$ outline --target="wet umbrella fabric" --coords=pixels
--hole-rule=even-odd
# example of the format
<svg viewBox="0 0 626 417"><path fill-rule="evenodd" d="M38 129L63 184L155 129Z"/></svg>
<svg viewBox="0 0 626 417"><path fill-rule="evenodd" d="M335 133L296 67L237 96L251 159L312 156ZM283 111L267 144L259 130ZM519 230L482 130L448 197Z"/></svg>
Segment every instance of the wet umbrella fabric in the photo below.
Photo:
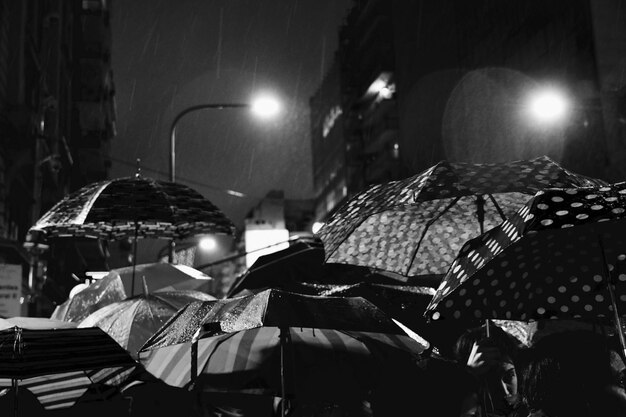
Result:
<svg viewBox="0 0 626 417"><path fill-rule="evenodd" d="M527 321L553 318L568 319L608 319L613 316L613 306L608 278L616 284L615 305L622 312L626 306L626 274L618 270L626 257L626 182L609 186L565 189L551 189L540 192L509 220L481 236L466 243L437 290L427 310L427 315L442 318L495 318Z"/></svg>
<svg viewBox="0 0 626 417"><path fill-rule="evenodd" d="M301 375L316 358L342 357L347 361L367 361L368 367L361 362L357 368L373 368L375 346L383 346L398 352L420 353L429 345L425 340L418 341L407 336L399 326L371 303L360 297L345 298L308 296L270 289L254 295L205 303L192 303L185 307L151 338L140 352L140 360L151 373L173 386L186 386L201 372L204 381L210 380L212 386L238 390L249 389L280 396L278 372L284 368L285 345L293 346L291 352L317 352L307 358L302 358L293 365ZM269 367L272 378L261 385L252 383L254 377ZM205 326L219 324L219 335L198 334ZM192 349L197 349L195 364L190 361Z"/></svg>
<svg viewBox="0 0 626 417"><path fill-rule="evenodd" d="M169 291L159 290L155 292L144 294L108 305L97 310L92 313L79 323L78 327L98 327L102 329L130 353L133 357L137 357L137 353L144 343L181 308L193 301L211 301L217 298L202 292L189 290Z"/></svg>
<svg viewBox="0 0 626 417"><path fill-rule="evenodd" d="M47 411L71 406L94 384L118 385L128 379L132 372L141 367L135 360L108 335L98 328L89 328L79 329L73 324L42 318L17 317L0 320L0 364L0 387L11 387L14 393L24 388L32 392Z"/></svg>
<svg viewBox="0 0 626 417"><path fill-rule="evenodd" d="M279 286L289 282L299 280L303 276L312 277L321 276L324 262L324 250L322 245L305 242L296 242L285 249L274 252L270 254L259 256L250 268L233 282L226 296L231 297L241 294L244 290L252 291Z"/></svg>
<svg viewBox="0 0 626 417"><path fill-rule="evenodd" d="M568 171L546 156L528 160L488 164L452 163L443 161L421 173L403 180L375 185L353 197L335 212L317 234L324 243L327 262L348 263L389 271L405 276L445 274L459 250L466 241L498 225L526 202L539 190L550 187L567 187L590 186L604 183Z"/></svg>
<svg viewBox="0 0 626 417"><path fill-rule="evenodd" d="M51 315L51 319L69 321L78 323L97 310L112 303L122 301L134 294L143 294L142 280L144 277L149 293L159 290L187 290L202 291L207 289L212 280L209 276L193 268L187 266L165 263L138 264L135 268L136 277L133 288L132 267L125 267L111 270L106 276L90 285L60 305L56 307Z"/></svg>
<svg viewBox="0 0 626 417"><path fill-rule="evenodd" d="M86 237L113 240L130 237L145 238L180 239L199 234L233 234L235 230L234 224L216 206L193 189L181 184L155 180L138 176L120 178L94 183L86 186L61 200L38 220L30 229L26 238L30 241L38 241L42 238L61 237Z"/></svg>

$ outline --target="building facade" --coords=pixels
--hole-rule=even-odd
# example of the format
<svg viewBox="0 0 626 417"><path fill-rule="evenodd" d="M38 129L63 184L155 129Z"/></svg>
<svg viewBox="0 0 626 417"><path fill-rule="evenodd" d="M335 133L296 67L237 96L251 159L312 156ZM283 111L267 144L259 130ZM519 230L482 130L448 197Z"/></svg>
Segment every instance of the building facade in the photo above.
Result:
<svg viewBox="0 0 626 417"><path fill-rule="evenodd" d="M615 0L597 0L500 2L487 0L427 2L429 1L393 1L400 135L403 163L414 172L419 172L442 160L477 162L499 162L547 155L572 171L609 180L623 178L616 168L622 164L615 159L621 152L615 144L624 140L624 129L617 114L607 118L607 95L612 97L612 108L617 109L620 93L623 98L624 78L619 83L616 74L625 69L626 37L625 12ZM532 96L546 89L558 91L566 98L568 109L566 117L549 125L535 118L529 108ZM614 80L608 88L604 72Z"/></svg>
<svg viewBox="0 0 626 417"><path fill-rule="evenodd" d="M110 2L106 0L27 0L19 2L4 0L0 2L0 137L1 144L0 167L0 236L21 249L27 229L48 209L67 194L88 183L107 178L109 165L108 145L115 133L114 86L110 64L111 42L109 20ZM58 282L50 281L50 285L60 287L47 294L53 298L58 291L61 298L71 287L64 289L63 280L71 280L69 269L81 270L71 263L81 258L86 262L99 261L104 254L96 241L75 248L79 255L54 262L42 262L50 255L32 257L24 294L26 298L41 294L47 278L56 275ZM39 255L38 247L29 248L31 255Z"/></svg>
<svg viewBox="0 0 626 417"><path fill-rule="evenodd" d="M318 90L310 100L314 190L315 194L315 219L321 221L350 196L372 184L398 179L402 172L399 162L398 121L397 115L395 87L395 59L391 10L385 0L356 1L339 32L339 45L334 62Z"/></svg>
<svg viewBox="0 0 626 417"><path fill-rule="evenodd" d="M525 159L546 155L575 172L612 181L626 179L626 76L626 11L617 0L531 0L520 2L489 0L396 1L356 0L339 33L340 40L334 65L311 101L313 158L316 199L316 220L323 221L343 200L371 184L416 174L443 160L481 163ZM545 89L560 92L567 102L567 116L551 125L533 118L529 108L532 97ZM331 132L324 129L326 120L333 120Z"/></svg>

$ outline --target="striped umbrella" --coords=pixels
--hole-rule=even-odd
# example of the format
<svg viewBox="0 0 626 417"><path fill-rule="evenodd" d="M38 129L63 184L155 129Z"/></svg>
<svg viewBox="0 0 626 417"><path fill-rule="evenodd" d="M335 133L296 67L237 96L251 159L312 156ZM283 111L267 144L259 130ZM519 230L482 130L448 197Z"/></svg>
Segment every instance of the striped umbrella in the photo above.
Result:
<svg viewBox="0 0 626 417"><path fill-rule="evenodd" d="M118 385L127 380L131 373L140 367L123 348L99 328L76 328L75 324L40 318L15 317L7 319L0 319L0 381L0 387L12 388L16 396L14 412L18 413L17 393L19 389L25 388L32 392L47 410L71 407L93 384Z"/></svg>
<svg viewBox="0 0 626 417"><path fill-rule="evenodd" d="M425 350L429 344L414 333L411 338L400 325L368 301L360 297L329 297L309 296L270 289L251 296L207 302L194 302L182 309L146 343L139 353L140 360L150 372L170 385L184 387L195 381L206 389L224 389L267 394L282 397L310 395L342 395L351 383L365 391L387 356L408 358ZM313 381L318 381L323 369L326 383L310 385Z"/></svg>

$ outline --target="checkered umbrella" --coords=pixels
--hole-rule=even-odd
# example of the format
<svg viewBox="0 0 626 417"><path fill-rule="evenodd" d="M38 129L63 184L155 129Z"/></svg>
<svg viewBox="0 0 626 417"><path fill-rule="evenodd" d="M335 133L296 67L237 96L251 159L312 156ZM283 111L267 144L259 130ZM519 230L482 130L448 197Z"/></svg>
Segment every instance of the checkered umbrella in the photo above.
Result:
<svg viewBox="0 0 626 417"><path fill-rule="evenodd" d="M113 240L130 237L147 238L180 239L200 234L234 234L235 226L216 206L193 189L181 184L156 180L137 175L133 177L120 178L89 184L63 199L42 216L28 232L26 240L35 242L39 240L52 237L86 237Z"/></svg>
<svg viewBox="0 0 626 417"><path fill-rule="evenodd" d="M133 372L141 367L130 355L100 328L86 328L78 329L75 324L40 318L17 317L0 320L0 387L11 387L16 398L19 389L29 389L47 410L71 407L93 384L118 385L126 381ZM19 404L15 401L15 413L19 415Z"/></svg>
<svg viewBox="0 0 626 417"><path fill-rule="evenodd" d="M626 259L626 181L611 186L561 189L548 189L540 192L507 221L477 238L466 243L444 278L427 309L426 314L434 318L495 318L527 321L552 318L608 320L612 317L620 325L618 310L626 308L626 271L621 270Z"/></svg>
<svg viewBox="0 0 626 417"><path fill-rule="evenodd" d="M355 264L392 272L406 277L445 274L462 245L468 240L496 226L518 209L538 191L548 187L576 187L605 183L569 172L546 156L535 159L491 164L478 164L441 162L420 174L403 180L375 185L353 197L335 212L318 233L324 244L327 262Z"/></svg>

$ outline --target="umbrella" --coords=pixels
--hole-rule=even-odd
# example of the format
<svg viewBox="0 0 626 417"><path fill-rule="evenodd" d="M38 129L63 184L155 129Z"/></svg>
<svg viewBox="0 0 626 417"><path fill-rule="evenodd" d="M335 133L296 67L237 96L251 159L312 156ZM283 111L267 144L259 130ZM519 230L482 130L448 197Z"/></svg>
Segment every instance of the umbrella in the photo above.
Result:
<svg viewBox="0 0 626 417"><path fill-rule="evenodd" d="M494 318L528 321L546 319L589 319L607 321L612 317L615 325L621 328L618 310L626 307L625 274L619 271L626 257L626 182L610 185L612 186L560 189L548 189L540 192L506 222L481 236L466 243L443 280L427 309L427 315L436 318L462 318L468 315L479 319ZM617 335L623 337L621 330Z"/></svg>
<svg viewBox="0 0 626 417"><path fill-rule="evenodd" d="M124 267L111 270L106 276L90 285L55 308L51 315L51 319L69 321L78 323L96 310L112 303L121 301L134 294L139 294L143 293L141 280L133 280L133 267ZM208 292L208 287L212 280L209 276L193 268L187 266L165 263L136 264L135 274L145 279L149 293L159 290L191 290Z"/></svg>
<svg viewBox="0 0 626 417"><path fill-rule="evenodd" d="M399 325L368 301L360 297L322 297L302 295L273 289L269 289L254 295L208 302L194 302L182 309L145 344L138 355L147 370L167 383L176 386L188 386L200 374L198 381L215 389L237 390L285 397L291 395L307 396L320 394L325 386L311 387L305 384L320 375L315 372L323 369L326 373L326 386L332 385L334 375L338 380L349 375L356 376L356 383L365 383L381 364L376 361L376 352L391 351L397 356L421 353L429 344L417 336L409 337ZM208 327L208 333L201 334ZM210 329L217 329L217 335Z"/></svg>
<svg viewBox="0 0 626 417"><path fill-rule="evenodd" d="M306 294L319 295L318 290L329 289L369 283L375 284L396 286L400 284L406 286L406 282L399 275L362 266L329 262L324 262L324 245L306 242L298 242L285 249L266 255L260 256L251 267L237 278L231 286L226 297L247 295L271 288L286 289L292 291ZM437 286L439 282L424 280L419 281L426 286ZM421 287L415 284L416 289Z"/></svg>
<svg viewBox="0 0 626 417"><path fill-rule="evenodd" d="M181 184L156 180L136 175L132 177L118 178L90 184L69 195L60 201L41 217L27 232L26 241L33 242L55 237L84 237L111 240L133 237L136 251L137 238L155 238L180 239L202 234L234 234L236 226L216 206L193 189Z"/></svg>
<svg viewBox="0 0 626 417"><path fill-rule="evenodd" d="M44 238L59 237L88 237L109 240L115 240L129 237L182 239L193 235L219 233L234 234L234 224L216 206L193 189L181 184L156 180L136 175L131 177L118 178L90 184L64 198L43 215L30 229L27 234L27 240L33 240L41 234Z"/></svg>
<svg viewBox="0 0 626 417"><path fill-rule="evenodd" d="M403 180L375 185L353 197L336 211L318 233L324 243L326 261L362 265L393 272L405 276L444 275L464 242L499 224L518 209L538 191L548 187L576 187L604 183L568 171L546 156L528 160L486 164L454 163L443 161L421 173Z"/></svg>
<svg viewBox="0 0 626 417"><path fill-rule="evenodd" d="M42 318L16 317L0 320L0 387L10 387L17 397L18 390L25 388L33 393L46 410L70 407L94 384L117 385L127 380L133 371L140 368L139 364L109 336L99 328L76 328L75 324ZM15 414L19 411L15 400Z"/></svg>
<svg viewBox="0 0 626 417"><path fill-rule="evenodd" d="M301 276L321 276L324 259L324 250L321 244L298 241L286 248L266 255L259 256L249 269L235 280L228 291L227 296L231 297L240 293L244 290L250 291L272 287L282 283L300 279Z"/></svg>
<svg viewBox="0 0 626 417"><path fill-rule="evenodd" d="M202 292L190 290L167 291L161 290L151 293L146 290L144 294L113 303L99 309L90 314L79 323L78 327L99 327L108 334L135 357L141 347L161 326L181 308L193 301L211 301L217 298Z"/></svg>

